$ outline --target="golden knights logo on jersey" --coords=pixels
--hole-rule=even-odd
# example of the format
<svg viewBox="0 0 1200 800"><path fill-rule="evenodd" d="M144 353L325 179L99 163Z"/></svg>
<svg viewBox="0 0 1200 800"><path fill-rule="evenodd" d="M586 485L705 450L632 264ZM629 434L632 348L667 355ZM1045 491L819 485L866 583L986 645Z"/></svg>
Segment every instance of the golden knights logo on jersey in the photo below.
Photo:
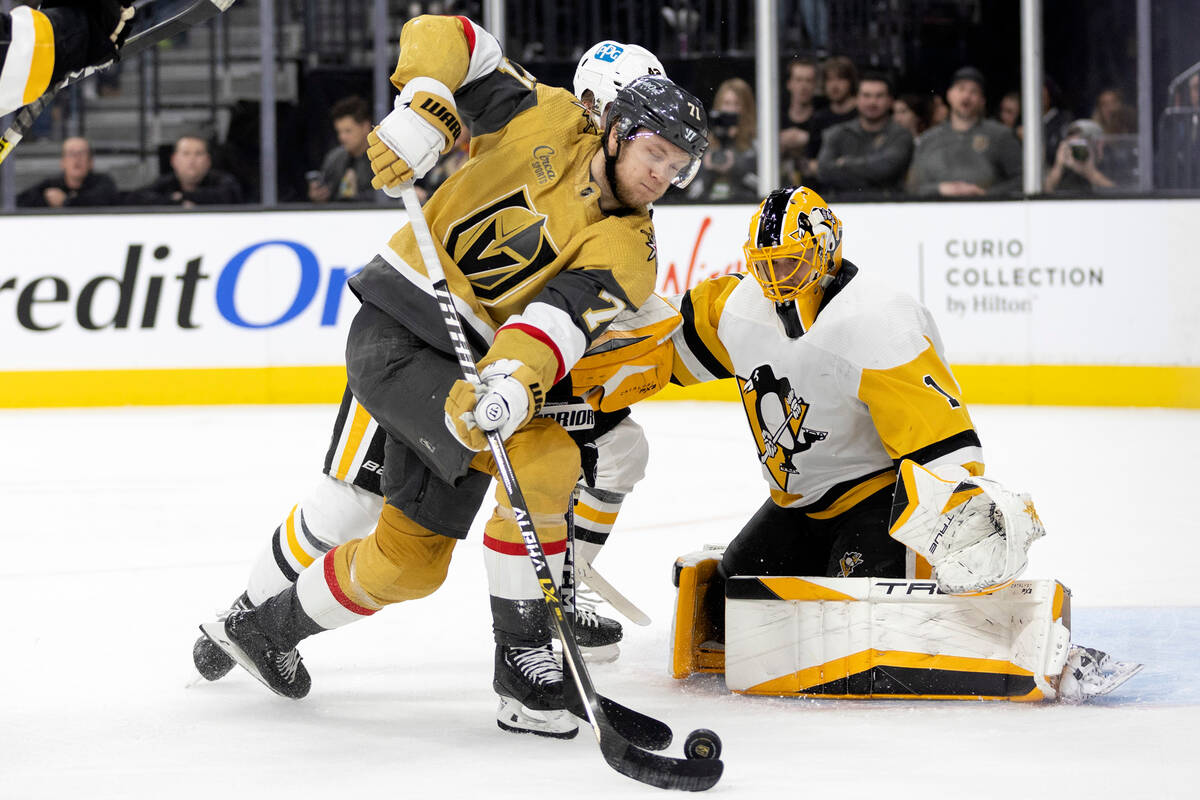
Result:
<svg viewBox="0 0 1200 800"><path fill-rule="evenodd" d="M788 378L777 378L769 365L762 365L755 368L748 379L737 377L741 397L759 452L759 460L768 470L781 491L787 491L788 476L799 471L792 462L794 456L809 449L813 444L824 440L829 433L804 427L803 422L810 406L793 391Z"/></svg>
<svg viewBox="0 0 1200 800"><path fill-rule="evenodd" d="M448 253L471 283L476 296L484 307L491 307L532 279L558 256L557 250L546 229L546 216L535 211L524 186L508 196L490 203L449 226L445 247Z"/></svg>

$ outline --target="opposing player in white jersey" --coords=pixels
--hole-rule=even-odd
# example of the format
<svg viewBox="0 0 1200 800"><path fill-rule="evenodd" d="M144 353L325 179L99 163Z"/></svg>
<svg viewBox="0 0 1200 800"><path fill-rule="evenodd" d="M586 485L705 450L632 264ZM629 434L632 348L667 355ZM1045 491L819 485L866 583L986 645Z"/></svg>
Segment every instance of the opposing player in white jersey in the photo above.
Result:
<svg viewBox="0 0 1200 800"><path fill-rule="evenodd" d="M804 187L773 191L754 215L745 254L753 281L736 274L708 280L676 298L685 322L675 337L675 379L684 384L735 376L771 496L727 548L719 575L753 574L906 576L917 568L903 546L886 533L899 463L908 458L926 467L959 466L976 475L983 472L982 449L958 386L944 358L941 339L928 309L842 258L842 224L816 192Z"/></svg>
<svg viewBox="0 0 1200 800"><path fill-rule="evenodd" d="M756 693L813 693L843 696L997 696L1030 699L1107 691L1136 672L1140 665L1118 664L1101 652L1068 646L1069 622L1062 585L1048 588L1032 610L1000 593L1025 569L1028 546L1045 532L1030 499L985 478L981 446L929 309L843 258L843 224L816 192L802 187L777 190L765 198L752 218L744 253L752 281L735 274L709 280L675 298L685 320L674 336L673 379L684 384L735 377L770 497L716 559L703 553L677 564L678 604L673 672L724 671L722 648L703 641L737 639L737 678L726 672L729 687ZM900 578L893 585L950 598L951 609L918 602L888 618L871 610L872 595L838 591L820 578ZM994 629L1033 632L1012 647L1019 665L1009 660L1008 643L965 637L951 658L916 657L922 635L948 620L945 637L929 636L935 648L953 640L953 632L1004 601L1012 605L987 621ZM877 654L902 640L910 647L876 671ZM779 584L737 576L814 576ZM739 616L726 622L727 601L738 600ZM813 661L783 656L812 649ZM809 601L814 610L806 617L797 601ZM828 613L817 605L833 600Z"/></svg>
<svg viewBox="0 0 1200 800"><path fill-rule="evenodd" d="M338 413L320 478L286 515L253 565L245 590L230 608L244 609L253 607L295 582L300 572L333 547L371 533L384 505L380 482L383 469L385 432L346 388ZM630 417L627 404L643 395L638 385L603 387L612 374L610 354L649 333L651 346L663 341L680 322L679 315L658 297L652 297L637 316L624 312L571 374L577 391L593 389L594 425L573 433L583 455L585 478L580 484L574 511L577 567L586 581L592 564L611 531L625 497L643 477L649 450L642 429ZM598 126L620 89L638 76L666 74L658 58L643 48L607 40L593 45L580 60L573 83L575 94L594 113ZM579 598L577 604L576 635L583 652L592 661L616 659L622 632L619 622L595 613L595 599ZM235 662L203 635L194 644L193 659L198 672L208 680L221 679Z"/></svg>
<svg viewBox="0 0 1200 800"><path fill-rule="evenodd" d="M39 10L22 5L9 12L0 12L0 117L32 102L70 73L114 60L129 31L129 22L133 17L132 3L119 0L45 0Z"/></svg>

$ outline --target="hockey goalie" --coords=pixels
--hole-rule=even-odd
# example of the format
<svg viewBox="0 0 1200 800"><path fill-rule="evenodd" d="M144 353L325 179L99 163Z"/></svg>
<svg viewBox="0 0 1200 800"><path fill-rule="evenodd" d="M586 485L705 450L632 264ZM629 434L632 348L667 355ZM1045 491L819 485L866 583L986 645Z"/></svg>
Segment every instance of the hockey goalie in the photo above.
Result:
<svg viewBox="0 0 1200 800"><path fill-rule="evenodd" d="M931 579L765 576L730 576L724 583L724 642L715 641L712 621L706 617L706 593L724 550L713 548L679 557L673 569L677 598L672 636L672 672L677 679L698 672L723 673L729 690L754 695L803 695L865 699L976 699L1077 702L1112 691L1142 669L1140 664L1116 661L1103 652L1071 643L1070 590L1055 580L1016 580L1027 564L1027 548L1046 532L1028 495L1013 493L994 481L945 467L933 472L908 459L901 463L888 533L932 566Z"/></svg>

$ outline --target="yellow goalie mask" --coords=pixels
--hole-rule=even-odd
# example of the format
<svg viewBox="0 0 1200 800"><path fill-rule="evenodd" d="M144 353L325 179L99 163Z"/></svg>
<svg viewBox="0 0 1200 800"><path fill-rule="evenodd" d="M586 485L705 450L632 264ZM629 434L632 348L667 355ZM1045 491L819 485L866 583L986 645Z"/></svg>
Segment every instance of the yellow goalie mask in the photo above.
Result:
<svg viewBox="0 0 1200 800"><path fill-rule="evenodd" d="M826 289L841 267L842 223L813 189L801 186L776 190L766 197L751 218L748 238L743 248L748 269L761 286L766 298L779 303L794 301L805 330L812 324Z"/></svg>

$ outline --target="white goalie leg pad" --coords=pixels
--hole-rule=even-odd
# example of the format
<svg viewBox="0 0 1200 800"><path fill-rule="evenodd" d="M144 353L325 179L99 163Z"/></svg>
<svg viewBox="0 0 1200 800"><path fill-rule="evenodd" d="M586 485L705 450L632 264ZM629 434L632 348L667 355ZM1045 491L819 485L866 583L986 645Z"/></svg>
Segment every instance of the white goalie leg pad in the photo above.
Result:
<svg viewBox="0 0 1200 800"><path fill-rule="evenodd" d="M1053 699L1069 648L1069 592L1059 583L1047 580L1017 582L988 596L964 598L941 593L934 582L875 578L737 577L727 581L725 672L727 686L738 693L776 695L815 695L862 698L1010 699L1027 701Z"/></svg>
<svg viewBox="0 0 1200 800"><path fill-rule="evenodd" d="M901 463L893 504L893 515L889 529L890 535L927 560L933 567L934 577L942 591L957 595L986 594L1007 586L1026 568L1028 547L1046 533L1029 496L1012 492L990 479L970 476L962 467L940 467L935 473L910 460Z"/></svg>
<svg viewBox="0 0 1200 800"><path fill-rule="evenodd" d="M271 539L254 564L247 585L248 596L253 604L258 605L294 583L301 572L330 549L351 540L368 536L374 528L383 508L383 498L349 483L324 475L300 500L274 532Z"/></svg>

